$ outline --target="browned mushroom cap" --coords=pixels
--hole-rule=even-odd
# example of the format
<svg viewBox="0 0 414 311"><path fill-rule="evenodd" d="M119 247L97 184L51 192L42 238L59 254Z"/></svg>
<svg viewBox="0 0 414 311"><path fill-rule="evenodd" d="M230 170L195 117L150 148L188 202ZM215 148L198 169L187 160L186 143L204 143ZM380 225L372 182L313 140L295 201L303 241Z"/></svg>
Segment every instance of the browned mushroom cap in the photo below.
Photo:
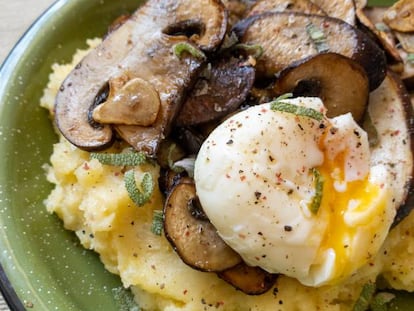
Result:
<svg viewBox="0 0 414 311"><path fill-rule="evenodd" d="M334 53L322 53L291 64L290 66L280 72L274 86L274 90L277 96L286 93L293 93L294 97L301 96L313 96L320 97L328 111L327 116L332 117L351 112L355 120L360 121L364 113L368 100L369 90L368 79L364 69L359 64L347 57Z"/></svg>
<svg viewBox="0 0 414 311"><path fill-rule="evenodd" d="M236 110L240 105L246 99L253 84L255 76L254 68L250 66L246 66L239 60L235 58L229 59L224 58L218 61L212 62L210 67L206 68L206 74L199 78L196 83L194 88L185 101L176 120L176 126L186 126L199 124L219 119Z"/></svg>
<svg viewBox="0 0 414 311"><path fill-rule="evenodd" d="M391 29L402 32L414 32L414 2L411 0L399 0L386 11L384 15L384 21L388 24Z"/></svg>
<svg viewBox="0 0 414 311"><path fill-rule="evenodd" d="M294 12L289 13L283 12L275 12L253 16L242 21L234 28L242 43L262 46L264 52L257 62L256 73L258 77L271 77L293 62L319 53L322 46L324 51L334 52L349 57L361 64L366 71L370 82L370 91L379 86L385 75L386 67L385 54L369 36L341 20L324 16L311 15Z"/></svg>
<svg viewBox="0 0 414 311"><path fill-rule="evenodd" d="M326 13L316 4L309 0L260 0L253 6L249 12L248 16L256 15L267 12L300 12L310 14L315 14L326 15Z"/></svg>
<svg viewBox="0 0 414 311"><path fill-rule="evenodd" d="M262 294L266 292L273 287L277 279L278 275L276 274L271 274L262 269L258 267L252 267L242 262L236 266L221 272L217 274L222 279L236 288L249 295L258 295Z"/></svg>
<svg viewBox="0 0 414 311"><path fill-rule="evenodd" d="M173 189L168 197L164 207L164 231L167 238L183 261L188 265L196 269L203 271L222 271L236 265L241 262L240 256L221 239L213 225L211 224L197 204L197 199L195 185L189 178L183 178Z"/></svg>
<svg viewBox="0 0 414 311"><path fill-rule="evenodd" d="M113 136L111 126L94 124L91 119L91 111L95 104L100 104L107 99L100 92L113 81L127 77L127 81L138 78L146 81L158 94L160 105L156 120L151 127L142 126L120 125L116 127L121 136L136 149L144 151L151 155L155 153L160 140L168 133L171 122L180 106L185 88L192 84L204 59L199 51L212 51L220 44L226 31L227 17L224 7L219 0L202 0L198 1L184 0L172 0L162 1L150 0L120 26L109 34L101 44L84 58L63 83L56 99L55 114L57 126L65 137L76 146L88 150L103 148L109 144ZM198 52L194 55L185 52L178 55L174 52L176 44L183 44Z"/></svg>

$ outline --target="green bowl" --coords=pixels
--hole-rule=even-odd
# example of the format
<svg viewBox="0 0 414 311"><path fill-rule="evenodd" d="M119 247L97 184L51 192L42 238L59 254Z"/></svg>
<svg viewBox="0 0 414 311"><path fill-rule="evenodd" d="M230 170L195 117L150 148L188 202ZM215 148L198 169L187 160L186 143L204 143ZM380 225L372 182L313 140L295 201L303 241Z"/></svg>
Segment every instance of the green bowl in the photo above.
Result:
<svg viewBox="0 0 414 311"><path fill-rule="evenodd" d="M0 71L0 253L2 289L11 308L15 310L106 310L122 310L122 302L119 298L119 290L122 286L118 277L106 272L98 257L93 252L84 250L79 244L75 235L65 230L57 217L46 212L43 201L51 190L51 186L46 180L42 165L48 162L52 150L52 146L57 140L46 110L39 107L39 101L54 62L68 62L77 48L86 47L85 39L103 35L111 21L121 14L133 11L143 1L131 0L116 1L106 0L60 0L47 10L26 33L7 58Z"/></svg>
<svg viewBox="0 0 414 311"><path fill-rule="evenodd" d="M46 180L42 165L48 163L52 150L52 144L57 141L47 111L39 107L39 101L54 62L68 62L77 48L86 47L85 39L103 35L111 21L121 14L132 11L144 1L138 0L59 0L42 15L25 34L7 58L0 71L0 266L0 287L12 310L127 310L128 293L122 292L122 285L118 277L106 271L95 253L83 249L74 234L64 230L61 221L55 216L47 213L42 203L53 187ZM411 295L400 294L395 305L401 310L409 310L414 300ZM389 4L389 1L371 1L382 5Z"/></svg>

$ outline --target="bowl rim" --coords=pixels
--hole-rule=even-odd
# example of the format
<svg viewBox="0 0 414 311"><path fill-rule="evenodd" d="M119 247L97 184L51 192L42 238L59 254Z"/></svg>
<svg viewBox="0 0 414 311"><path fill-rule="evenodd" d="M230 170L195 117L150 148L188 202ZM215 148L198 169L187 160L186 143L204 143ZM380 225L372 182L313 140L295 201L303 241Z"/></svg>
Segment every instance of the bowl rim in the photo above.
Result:
<svg viewBox="0 0 414 311"><path fill-rule="evenodd" d="M8 306L11 310L20 311L21 309L21 311L25 310L23 303L21 301L17 295L6 274L3 268L0 263L0 291L3 296L4 299Z"/></svg>
<svg viewBox="0 0 414 311"><path fill-rule="evenodd" d="M32 41L41 30L44 24L46 24L69 0L56 0L38 16L24 32L7 55L0 67L0 79L3 80L10 76L16 64L31 44ZM14 311L22 311L26 310L23 302L21 301L11 283L1 263L0 264L0 291L9 308ZM4 93L7 83L2 83L0 86L0 94Z"/></svg>

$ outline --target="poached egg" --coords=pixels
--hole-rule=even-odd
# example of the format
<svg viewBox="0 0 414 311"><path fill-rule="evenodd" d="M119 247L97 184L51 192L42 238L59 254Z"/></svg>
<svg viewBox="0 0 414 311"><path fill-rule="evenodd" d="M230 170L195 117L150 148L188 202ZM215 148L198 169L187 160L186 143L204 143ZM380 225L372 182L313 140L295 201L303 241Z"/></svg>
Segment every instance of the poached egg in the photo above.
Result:
<svg viewBox="0 0 414 311"><path fill-rule="evenodd" d="M303 107L311 115L277 109L270 103L255 106L235 114L216 128L203 144L195 162L195 180L197 192L204 211L224 241L238 253L247 264L260 267L271 273L280 273L296 279L306 286L319 286L336 283L348 277L371 259L378 251L388 233L396 212L392 199L392 190L389 186L390 173L384 165L371 165L367 133L347 114L332 118L326 118L326 109L319 98L303 97L279 100L288 107ZM322 116L320 119L312 117L312 114Z"/></svg>

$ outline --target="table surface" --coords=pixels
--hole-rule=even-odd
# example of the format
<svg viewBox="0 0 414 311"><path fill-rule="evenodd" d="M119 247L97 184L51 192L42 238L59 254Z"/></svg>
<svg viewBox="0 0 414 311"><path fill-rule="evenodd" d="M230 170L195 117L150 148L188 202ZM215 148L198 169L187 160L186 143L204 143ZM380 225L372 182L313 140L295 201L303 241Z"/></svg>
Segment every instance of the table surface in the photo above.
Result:
<svg viewBox="0 0 414 311"><path fill-rule="evenodd" d="M44 10L48 8L55 0L16 0L12 1L8 0L0 0L0 63L2 63L18 40L22 36L26 30ZM9 309L0 293L0 311L5 311Z"/></svg>

